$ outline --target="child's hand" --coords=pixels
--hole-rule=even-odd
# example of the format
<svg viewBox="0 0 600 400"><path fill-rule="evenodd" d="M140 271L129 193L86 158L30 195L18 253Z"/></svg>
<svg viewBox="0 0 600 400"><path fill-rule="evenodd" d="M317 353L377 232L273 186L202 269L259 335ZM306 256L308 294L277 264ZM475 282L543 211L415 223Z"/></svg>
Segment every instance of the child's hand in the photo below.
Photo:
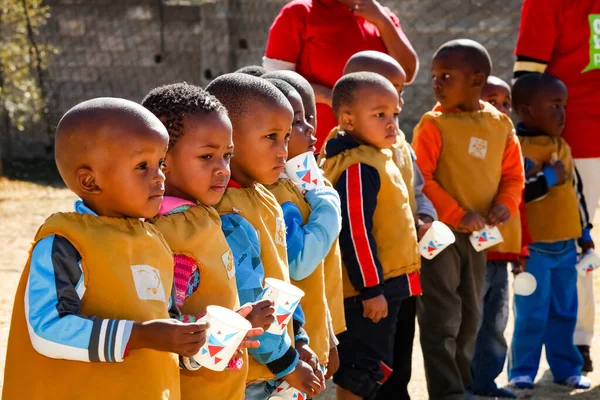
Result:
<svg viewBox="0 0 600 400"><path fill-rule="evenodd" d="M419 242L425 234L430 228L432 223L433 223L433 218L429 216L422 214L420 214L416 216L415 221L415 225L417 229L417 235Z"/></svg>
<svg viewBox="0 0 600 400"><path fill-rule="evenodd" d="M559 160L554 162L546 165L544 166L551 168L554 172L556 176L557 180L556 184L558 185L563 184L566 182L566 171L564 163Z"/></svg>
<svg viewBox="0 0 600 400"><path fill-rule="evenodd" d="M492 206L492 207L487 218L487 225L493 227L502 224L510 219L510 212L506 206L502 204L496 204Z"/></svg>
<svg viewBox="0 0 600 400"><path fill-rule="evenodd" d="M299 359L307 363L312 368L314 373L319 378L323 391L325 388L325 380L324 375L320 367L318 358L315 352L302 340L295 341L295 348L299 354Z"/></svg>
<svg viewBox="0 0 600 400"><path fill-rule="evenodd" d="M388 304L383 294L373 298L366 300L362 301L364 309L363 317L371 319L373 323L378 323L382 319L388 317Z"/></svg>
<svg viewBox="0 0 600 400"><path fill-rule="evenodd" d="M513 263L513 267L512 272L514 276L526 271L527 263L528 259L525 257L520 257L519 260Z"/></svg>
<svg viewBox="0 0 600 400"><path fill-rule="evenodd" d="M470 211L464 216L460 222L458 229L464 232L469 233L480 230L484 228L486 223L485 219L478 213Z"/></svg>
<svg viewBox="0 0 600 400"><path fill-rule="evenodd" d="M263 335L264 331L261 327L255 328L249 330L239 347L240 349L245 348L257 348L260 346L260 342L256 340L252 340L247 338ZM251 314L254 308L252 304L246 304L236 311L241 317L247 318L249 314Z"/></svg>
<svg viewBox="0 0 600 400"><path fill-rule="evenodd" d="M252 310L246 317L247 320L250 321L253 327L261 328L266 331L274 321L274 317L273 315L275 311L274 306L274 301L267 299L265 299L252 303Z"/></svg>
<svg viewBox="0 0 600 400"><path fill-rule="evenodd" d="M376 25L383 21L387 18L381 6L377 1L373 0L355 0L352 9L353 13Z"/></svg>
<svg viewBox="0 0 600 400"><path fill-rule="evenodd" d="M338 353L337 348L337 346L333 346L335 347L330 348L329 354L329 358L328 356L329 361L327 367L327 372L324 379L328 379L332 378L339 368L340 362Z"/></svg>
<svg viewBox="0 0 600 400"><path fill-rule="evenodd" d="M295 369L289 374L284 377L285 381L298 390L307 394L309 398L311 398L319 394L322 390L320 381L310 366L305 362L301 360L298 360Z"/></svg>
<svg viewBox="0 0 600 400"><path fill-rule="evenodd" d="M591 240L587 241L585 241L581 242L580 246L582 250L582 253L585 253L592 249L595 249L595 245L593 241Z"/></svg>
<svg viewBox="0 0 600 400"><path fill-rule="evenodd" d="M195 355L206 342L206 331L209 327L209 323L205 321L198 321L194 323L183 323L173 319L161 319L134 324L128 346L130 350L146 348L161 351L175 353L185 357L191 357Z"/></svg>

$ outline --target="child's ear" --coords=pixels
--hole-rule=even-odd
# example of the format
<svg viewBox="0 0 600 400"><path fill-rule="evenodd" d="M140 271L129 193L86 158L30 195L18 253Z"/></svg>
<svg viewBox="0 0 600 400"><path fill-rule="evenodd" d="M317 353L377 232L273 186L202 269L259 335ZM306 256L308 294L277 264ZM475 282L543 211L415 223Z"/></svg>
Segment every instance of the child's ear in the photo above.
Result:
<svg viewBox="0 0 600 400"><path fill-rule="evenodd" d="M483 73L479 72L478 72L474 74L473 79L473 87L483 87L487 80L487 79Z"/></svg>
<svg viewBox="0 0 600 400"><path fill-rule="evenodd" d="M354 118L352 114L348 111L342 111L341 114L340 122L340 126L344 132L345 131L352 132L354 129Z"/></svg>
<svg viewBox="0 0 600 400"><path fill-rule="evenodd" d="M91 168L87 167L80 167L76 173L76 182L79 187L83 193L94 195L103 192L96 181L95 175Z"/></svg>

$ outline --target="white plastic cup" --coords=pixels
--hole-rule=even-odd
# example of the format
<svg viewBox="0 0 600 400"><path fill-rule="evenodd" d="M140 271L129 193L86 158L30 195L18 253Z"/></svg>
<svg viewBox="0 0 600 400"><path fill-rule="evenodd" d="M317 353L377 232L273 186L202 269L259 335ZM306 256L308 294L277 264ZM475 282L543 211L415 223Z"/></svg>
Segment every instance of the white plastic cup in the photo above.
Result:
<svg viewBox="0 0 600 400"><path fill-rule="evenodd" d="M447 247L455 242L455 237L451 229L443 223L438 221L434 221L430 228L420 240L419 245L420 254L425 258L429 260L433 259L435 257Z"/></svg>
<svg viewBox="0 0 600 400"><path fill-rule="evenodd" d="M534 293L537 287L537 282L535 277L530 273L526 272L522 272L515 276L513 284L514 294L522 296L529 296Z"/></svg>
<svg viewBox="0 0 600 400"><path fill-rule="evenodd" d="M478 252L485 250L498 244L503 242L504 240L502 235L497 227L491 227L487 226L480 231L474 231L470 237L470 241L475 250Z"/></svg>
<svg viewBox="0 0 600 400"><path fill-rule="evenodd" d="M296 389L287 383L286 381L282 380L278 384L272 394L269 398L269 400L303 400L307 399L306 394Z"/></svg>
<svg viewBox="0 0 600 400"><path fill-rule="evenodd" d="M204 367L216 371L223 371L226 367L248 332L252 327L250 322L233 311L223 307L213 305L207 307L207 313L201 320L209 322L210 326L206 334L207 339L205 344L193 358L196 361Z"/></svg>
<svg viewBox="0 0 600 400"><path fill-rule="evenodd" d="M305 152L287 161L285 167L285 171L289 178L297 185L306 190L311 190L315 188L324 186L324 180L316 162L315 155L311 152Z"/></svg>
<svg viewBox="0 0 600 400"><path fill-rule="evenodd" d="M280 334L284 332L289 322L292 318L294 312L305 293L300 289L293 285L284 281L272 278L265 278L265 290L262 299L273 299L275 311L273 315L275 320L267 330L267 332L275 334Z"/></svg>
<svg viewBox="0 0 600 400"><path fill-rule="evenodd" d="M576 267L578 272L581 276L585 276L590 273L594 270L600 267L600 255L592 249L582 255Z"/></svg>

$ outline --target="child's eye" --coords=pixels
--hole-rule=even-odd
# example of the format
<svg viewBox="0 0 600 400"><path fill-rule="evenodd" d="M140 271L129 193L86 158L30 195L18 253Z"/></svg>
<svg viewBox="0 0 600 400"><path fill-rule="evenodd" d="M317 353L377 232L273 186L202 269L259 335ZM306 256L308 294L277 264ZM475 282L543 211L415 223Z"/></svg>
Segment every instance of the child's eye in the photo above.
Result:
<svg viewBox="0 0 600 400"><path fill-rule="evenodd" d="M148 166L147 162L142 162L136 166L136 169L141 170L146 170Z"/></svg>
<svg viewBox="0 0 600 400"><path fill-rule="evenodd" d="M285 137L285 139L284 139L286 143L288 143L291 137L291 133L289 132L288 132Z"/></svg>
<svg viewBox="0 0 600 400"><path fill-rule="evenodd" d="M489 103L492 105L496 106L496 101L494 100L489 100Z"/></svg>
<svg viewBox="0 0 600 400"><path fill-rule="evenodd" d="M274 133L272 133L266 136L266 138L270 140L275 140L276 138L276 134Z"/></svg>
<svg viewBox="0 0 600 400"><path fill-rule="evenodd" d="M233 157L233 153L226 153L224 156L224 158L228 160L232 158Z"/></svg>
<svg viewBox="0 0 600 400"><path fill-rule="evenodd" d="M396 121L399 117L399 113L394 113L393 115L395 120L396 118Z"/></svg>
<svg viewBox="0 0 600 400"><path fill-rule="evenodd" d="M208 160L212 159L212 155L208 154L206 154L199 157L204 160Z"/></svg>
<svg viewBox="0 0 600 400"><path fill-rule="evenodd" d="M378 118L382 118L386 115L383 113L377 113L375 116Z"/></svg>
<svg viewBox="0 0 600 400"><path fill-rule="evenodd" d="M442 78L445 79L449 79L450 77L450 75L446 73L442 75Z"/></svg>
<svg viewBox="0 0 600 400"><path fill-rule="evenodd" d="M161 159L159 162L159 167L160 169L164 169L166 164L165 159Z"/></svg>

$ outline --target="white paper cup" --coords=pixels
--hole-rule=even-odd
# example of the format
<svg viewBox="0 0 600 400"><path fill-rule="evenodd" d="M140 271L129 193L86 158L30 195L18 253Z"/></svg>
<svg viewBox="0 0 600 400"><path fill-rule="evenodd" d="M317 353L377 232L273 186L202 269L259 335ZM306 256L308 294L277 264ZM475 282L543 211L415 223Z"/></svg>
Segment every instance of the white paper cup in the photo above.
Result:
<svg viewBox="0 0 600 400"><path fill-rule="evenodd" d="M207 332L207 340L205 344L193 358L204 367L216 371L223 371L226 367L238 348L247 333L252 327L250 322L233 311L223 307L217 306L207 306L207 314L201 319L210 323L210 326Z"/></svg>
<svg viewBox="0 0 600 400"><path fill-rule="evenodd" d="M278 384L272 394L269 398L269 400L304 400L308 397L302 392L289 385L286 381L282 380Z"/></svg>
<svg viewBox="0 0 600 400"><path fill-rule="evenodd" d="M285 171L289 178L296 184L306 190L311 190L317 187L324 186L324 180L318 167L314 154L311 152L305 152L287 161L285 167Z"/></svg>
<svg viewBox="0 0 600 400"><path fill-rule="evenodd" d="M582 276L584 276L596 269L600 267L600 255L593 250L589 250L589 251L583 254L582 255L576 267L578 273Z"/></svg>
<svg viewBox="0 0 600 400"><path fill-rule="evenodd" d="M269 278L265 278L265 290L262 299L273 299L275 311L274 316L275 320L267 330L268 333L279 334L283 333L301 299L304 295L303 291L291 284L277 279Z"/></svg>
<svg viewBox="0 0 600 400"><path fill-rule="evenodd" d="M526 272L523 272L515 276L513 284L514 294L522 296L529 296L534 293L537 287L537 282L534 276L530 273Z"/></svg>
<svg viewBox="0 0 600 400"><path fill-rule="evenodd" d="M455 237L451 229L441 222L437 221L434 221L429 229L421 239L419 243L420 253L425 259L431 260L446 248L455 242Z"/></svg>
<svg viewBox="0 0 600 400"><path fill-rule="evenodd" d="M497 227L492 227L486 226L483 230L479 231L475 231L471 234L470 239L471 243L475 250L479 252L487 249L504 241L502 235Z"/></svg>

